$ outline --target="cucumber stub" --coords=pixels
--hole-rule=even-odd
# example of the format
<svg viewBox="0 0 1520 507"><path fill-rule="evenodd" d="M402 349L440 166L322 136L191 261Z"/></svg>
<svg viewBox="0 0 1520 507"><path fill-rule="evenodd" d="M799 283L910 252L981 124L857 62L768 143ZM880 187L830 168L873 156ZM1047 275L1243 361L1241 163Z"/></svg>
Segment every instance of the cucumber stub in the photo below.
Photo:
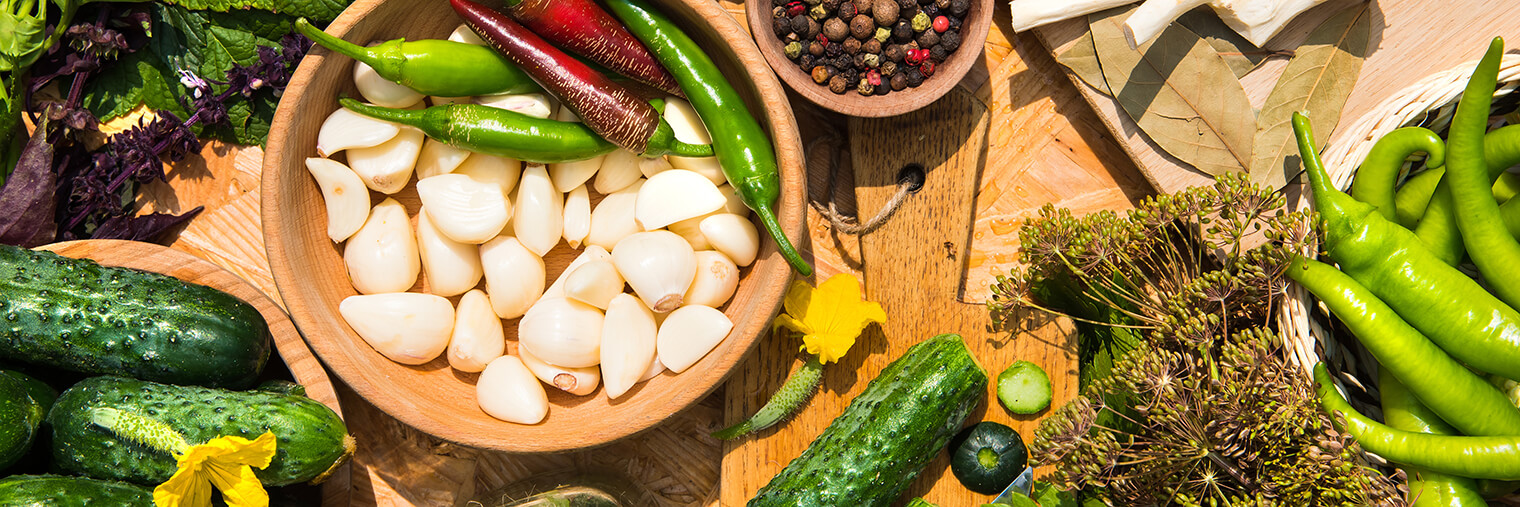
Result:
<svg viewBox="0 0 1520 507"><path fill-rule="evenodd" d="M1012 413L1024 415L1034 414L1048 408L1052 399L1052 390L1050 380L1046 372L1036 364L1026 361L1017 361L999 374L997 382L997 396L1002 405Z"/></svg>

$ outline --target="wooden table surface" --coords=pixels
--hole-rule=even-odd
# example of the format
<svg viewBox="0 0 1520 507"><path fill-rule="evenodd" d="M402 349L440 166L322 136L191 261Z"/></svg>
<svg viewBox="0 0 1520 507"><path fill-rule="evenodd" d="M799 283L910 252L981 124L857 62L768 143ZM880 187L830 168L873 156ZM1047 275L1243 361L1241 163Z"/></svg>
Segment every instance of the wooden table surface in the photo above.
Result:
<svg viewBox="0 0 1520 507"><path fill-rule="evenodd" d="M894 119L860 120L831 115L792 95L809 152L809 195L814 202L869 216L893 193L896 173L905 162L923 162L930 182L879 229L860 237L837 233L816 209L809 212L810 255L817 268L813 284L844 271L862 277L868 297L882 302L890 318L886 327L869 330L843 363L828 366L823 389L795 420L751 438L723 445L706 434L753 411L799 361L794 339L764 339L722 390L658 428L600 449L547 456L509 455L459 447L401 425L338 384L346 419L360 444L353 475L354 505L458 505L478 494L540 473L570 470L613 470L648 488L661 505L740 506L821 431L887 362L916 340L941 331L959 331L992 375L1016 358L1039 362L1052 375L1058 405L1075 394L1074 338L1069 323L1031 316L1018 332L991 332L984 305L990 281L1016 263L1019 225L1048 202L1081 213L1102 209L1124 209L1152 190L1038 39L1011 31L1007 3L998 1L983 59L949 96L927 109ZM173 246L223 265L279 300L265 259L258 217L261 150L210 143L202 158L175 166L168 182L146 189L147 209L179 211L203 204L207 210L186 229ZM947 506L976 505L991 498L970 493L955 483L942 453L909 492ZM986 404L972 416L1009 423L1030 439L1038 417L1015 419L998 406ZM723 6L743 24L743 4L725 1Z"/></svg>

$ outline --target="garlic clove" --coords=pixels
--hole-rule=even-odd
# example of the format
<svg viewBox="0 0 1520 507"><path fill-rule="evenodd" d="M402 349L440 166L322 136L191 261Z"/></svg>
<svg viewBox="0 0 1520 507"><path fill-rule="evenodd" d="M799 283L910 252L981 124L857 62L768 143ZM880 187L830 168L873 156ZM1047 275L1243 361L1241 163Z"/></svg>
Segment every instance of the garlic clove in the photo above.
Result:
<svg viewBox="0 0 1520 507"><path fill-rule="evenodd" d="M643 230L636 220L635 211L639 191L646 180L640 179L622 190L606 196L594 209L591 216L590 229L585 243L600 246L609 250L625 237Z"/></svg>
<svg viewBox="0 0 1520 507"><path fill-rule="evenodd" d="M562 107L558 109L554 115L554 120L565 122L573 122L580 123L581 121L580 117L572 110L568 107Z"/></svg>
<svg viewBox="0 0 1520 507"><path fill-rule="evenodd" d="M716 185L706 178L692 171L676 169L662 172L648 179L640 189L635 208L636 219L645 230L659 229L681 220L701 216L721 209L726 201Z"/></svg>
<svg viewBox="0 0 1520 507"><path fill-rule="evenodd" d="M570 275L580 267L590 262L603 261L610 261L612 255L606 249L595 245L588 245L560 274L556 279L544 292L541 299L566 297L565 287Z"/></svg>
<svg viewBox="0 0 1520 507"><path fill-rule="evenodd" d="M605 310L612 299L623 292L625 281L611 262L607 260L595 260L578 267L566 277L564 288L565 296Z"/></svg>
<svg viewBox="0 0 1520 507"><path fill-rule="evenodd" d="M566 195L564 203L563 228L563 237L572 249L578 249L589 233L591 217L591 211L589 193L584 184L573 189Z"/></svg>
<svg viewBox="0 0 1520 507"><path fill-rule="evenodd" d="M470 290L462 296L455 312L455 321L447 351L447 358L452 368L466 372L480 372L493 360L503 355L505 350L505 334L501 320L495 314L488 296L482 290Z"/></svg>
<svg viewBox="0 0 1520 507"><path fill-rule="evenodd" d="M341 243L360 229L369 215L370 209L369 192L357 174L342 163L323 158L306 158L306 166L321 190L324 200L328 222L327 232L332 241Z"/></svg>
<svg viewBox="0 0 1520 507"><path fill-rule="evenodd" d="M603 323L602 342L600 353L600 367L608 398L616 400L642 379L656 361L656 348L657 326L654 315L640 299L629 294L618 294L609 301Z"/></svg>
<svg viewBox="0 0 1520 507"><path fill-rule="evenodd" d="M459 42L476 45L487 45L485 41L478 36L467 24L461 24L446 38L450 41Z"/></svg>
<svg viewBox="0 0 1520 507"><path fill-rule="evenodd" d="M650 366L639 378L638 382L645 382L658 376L667 369L659 360L657 353L655 359L651 362Z"/></svg>
<svg viewBox="0 0 1520 507"><path fill-rule="evenodd" d="M514 228L517 237L528 249L541 257L551 250L559 241L562 236L563 224L563 194L554 188L543 164L530 164L521 176L516 201Z"/></svg>
<svg viewBox="0 0 1520 507"><path fill-rule="evenodd" d="M405 292L415 284L420 270L420 261L418 247L407 213L403 205L390 197L373 207L364 225L345 243L343 256L350 279L356 290L363 294Z"/></svg>
<svg viewBox="0 0 1520 507"><path fill-rule="evenodd" d="M704 177L715 185L725 184L727 180L716 157L687 158L670 156L669 161L673 168L691 171Z"/></svg>
<svg viewBox="0 0 1520 507"><path fill-rule="evenodd" d="M679 236L669 231L659 230L633 234L620 241L612 252L613 263L637 295L655 312L664 313L672 311L681 306L684 295L694 279L696 266L694 252L689 244Z"/></svg>
<svg viewBox="0 0 1520 507"><path fill-rule="evenodd" d="M657 157L655 158L640 158L638 164L641 173L646 179L664 171L669 170L674 168L668 160L664 157Z"/></svg>
<svg viewBox="0 0 1520 507"><path fill-rule="evenodd" d="M605 156L598 171L595 176L593 186L598 193L608 195L624 189L642 177L639 167L641 158L636 154L624 149L616 149Z"/></svg>
<svg viewBox="0 0 1520 507"><path fill-rule="evenodd" d="M353 72L353 80L361 95L365 100L376 105L393 108L409 108L421 102L424 96L408 87L391 81L381 76L370 66L362 62L355 61Z"/></svg>
<svg viewBox="0 0 1520 507"><path fill-rule="evenodd" d="M684 372L715 348L728 334L732 329L733 325L726 315L714 308L698 305L686 305L670 313L659 327L657 338L657 350L661 363L676 373Z"/></svg>
<svg viewBox="0 0 1520 507"><path fill-rule="evenodd" d="M716 250L725 254L739 266L748 266L755 260L759 247L759 234L753 223L743 216L725 213L710 216L702 220L699 227L703 235Z"/></svg>
<svg viewBox="0 0 1520 507"><path fill-rule="evenodd" d="M474 99L476 104L517 112L534 118L547 119L552 115L553 108L548 98L542 94L532 93L528 94L505 94L481 96Z"/></svg>
<svg viewBox="0 0 1520 507"><path fill-rule="evenodd" d="M546 269L542 258L522 245L517 238L510 236L500 236L480 246L480 258L486 283L486 289L495 312L501 319L511 319L520 317L539 300L544 291Z"/></svg>
<svg viewBox="0 0 1520 507"><path fill-rule="evenodd" d="M534 356L526 348L518 348L519 356L523 362L539 381L574 395L583 396L591 394L600 384L602 375L599 367L565 368L549 364Z"/></svg>
<svg viewBox="0 0 1520 507"><path fill-rule="evenodd" d="M480 182L466 175L458 174L445 174L421 180L416 185L416 191L423 205L439 232L457 242L473 244L480 244L497 237L511 217L512 207L496 183Z"/></svg>
<svg viewBox="0 0 1520 507"><path fill-rule="evenodd" d="M711 144L711 136L700 118L688 102L677 98L669 98L666 104L663 117L671 126L675 138L682 142L694 144ZM705 176L715 185L724 184L726 178L716 157L685 157L671 156L667 158L671 166L677 169L689 170Z"/></svg>
<svg viewBox="0 0 1520 507"><path fill-rule="evenodd" d="M700 229L700 223L711 214L678 221L668 225L666 229L679 235L689 243L693 249L698 251L707 250L712 250L713 248Z"/></svg>
<svg viewBox="0 0 1520 507"><path fill-rule="evenodd" d="M698 251L695 255L697 269L695 279L683 298L684 303L690 305L699 305L717 308L726 303L736 291L740 276L738 268L732 260L719 251Z"/></svg>
<svg viewBox="0 0 1520 507"><path fill-rule="evenodd" d="M503 195L510 195L515 188L522 173L522 165L520 161L510 158L480 153L475 153L461 163L453 172L471 177L477 181L494 183L501 187Z"/></svg>
<svg viewBox="0 0 1520 507"><path fill-rule="evenodd" d="M436 295L406 292L349 296L339 303L339 313L352 329L373 348L395 362L408 365L424 364L438 357L447 348L454 325L454 310L448 300Z"/></svg>
<svg viewBox="0 0 1520 507"><path fill-rule="evenodd" d="M750 212L749 208L737 194L736 190L730 184L723 184L718 187L720 192L725 197L726 201L723 208L724 212L747 217Z"/></svg>
<svg viewBox="0 0 1520 507"><path fill-rule="evenodd" d="M543 421L548 412L547 395L542 385L533 375L521 359L514 356L501 356L488 364L481 374L476 385L478 404L484 412L493 417L504 421L522 424L536 424Z"/></svg>
<svg viewBox="0 0 1520 507"><path fill-rule="evenodd" d="M320 157L329 157L344 150L377 146L396 137L400 131L400 125L368 117L344 108L339 108L328 116L319 130L317 150Z"/></svg>
<svg viewBox="0 0 1520 507"><path fill-rule="evenodd" d="M444 297L450 297L465 293L476 286L484 274L478 245L456 242L440 232L424 206L417 215L417 240L423 271L426 275L427 292Z"/></svg>
<svg viewBox="0 0 1520 507"><path fill-rule="evenodd" d="M532 306L519 322L518 334L519 346L548 363L571 368L596 366L599 362L601 331L603 323L603 313L595 307L567 298L546 298Z"/></svg>
<svg viewBox="0 0 1520 507"><path fill-rule="evenodd" d="M420 180L439 175L451 173L471 156L471 152L428 137L420 151L415 170L416 177Z"/></svg>
<svg viewBox="0 0 1520 507"><path fill-rule="evenodd" d="M558 163L553 163L548 165L550 176L555 186L560 192L564 193L584 184L592 178L598 171L607 155L599 155L587 159Z"/></svg>
<svg viewBox="0 0 1520 507"><path fill-rule="evenodd" d="M368 188L386 194L393 194L404 188L410 179L422 147L424 136L421 131L410 127L403 127L394 138L375 146L363 148L352 148L347 151L347 159L350 166L363 180Z"/></svg>

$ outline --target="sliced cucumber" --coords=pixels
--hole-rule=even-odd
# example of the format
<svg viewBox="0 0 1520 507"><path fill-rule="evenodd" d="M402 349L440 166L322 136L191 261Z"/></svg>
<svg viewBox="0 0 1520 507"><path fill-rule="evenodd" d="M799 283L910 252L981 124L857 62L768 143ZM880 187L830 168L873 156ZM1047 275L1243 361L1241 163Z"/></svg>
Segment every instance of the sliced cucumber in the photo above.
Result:
<svg viewBox="0 0 1520 507"><path fill-rule="evenodd" d="M997 395L1004 407L1015 414L1034 414L1047 408L1051 404L1052 392L1050 380L1045 371L1036 364L1026 361L1017 361L998 375Z"/></svg>

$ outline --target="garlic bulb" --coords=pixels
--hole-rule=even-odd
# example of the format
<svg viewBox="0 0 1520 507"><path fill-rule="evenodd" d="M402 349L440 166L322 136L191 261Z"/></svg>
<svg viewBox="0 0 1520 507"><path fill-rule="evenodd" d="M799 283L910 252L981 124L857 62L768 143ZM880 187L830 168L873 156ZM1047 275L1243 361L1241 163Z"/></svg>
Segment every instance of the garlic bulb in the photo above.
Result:
<svg viewBox="0 0 1520 507"><path fill-rule="evenodd" d="M490 182L480 182L464 174L445 174L419 181L416 185L417 194L439 231L449 238L461 243L480 244L496 237L506 225L512 214L510 204L498 185Z"/></svg>
<svg viewBox="0 0 1520 507"><path fill-rule="evenodd" d="M406 291L415 284L420 270L420 259L416 239L411 230L409 218L403 205L391 198L387 198L372 209L366 222L345 244L343 256L351 282L357 291L363 294L374 294Z"/></svg>
<svg viewBox="0 0 1520 507"><path fill-rule="evenodd" d="M454 310L448 300L436 295L406 292L349 296L339 303L339 313L353 330L377 351L396 362L408 365L424 364L438 357L447 348L454 325Z"/></svg>
<svg viewBox="0 0 1520 507"><path fill-rule="evenodd" d="M367 218L370 211L369 192L357 174L341 163L326 158L306 158L305 165L322 191L328 222L327 232L332 241L341 243L360 229Z"/></svg>
<svg viewBox="0 0 1520 507"><path fill-rule="evenodd" d="M376 105L393 108L408 108L421 102L424 96L408 87L391 81L381 76L371 67L365 63L356 61L353 70L353 80L361 95L365 100Z"/></svg>
<svg viewBox="0 0 1520 507"><path fill-rule="evenodd" d="M711 136L700 118L688 102L677 98L669 98L664 109L664 118L670 124L675 138L682 142L694 144L711 144ZM715 185L723 184L726 180L716 156L704 157L688 157L668 156L669 163L675 168L693 171L707 178Z"/></svg>
<svg viewBox="0 0 1520 507"><path fill-rule="evenodd" d="M728 335L733 326L725 314L713 308L699 305L686 305L672 312L660 325L657 336L657 350L661 363L674 372L681 373L700 360Z"/></svg>
<svg viewBox="0 0 1520 507"><path fill-rule="evenodd" d="M642 175L647 178L664 171L669 170L674 168L668 160L664 157L658 157L654 158L640 158L638 166Z"/></svg>
<svg viewBox="0 0 1520 507"><path fill-rule="evenodd" d="M452 172L468 176L477 181L494 183L501 187L503 195L510 195L515 188L522 173L522 165L520 161L510 158L480 153L474 153Z"/></svg>
<svg viewBox="0 0 1520 507"><path fill-rule="evenodd" d="M725 254L739 266L748 266L755 260L759 247L759 234L753 223L743 216L724 213L710 216L702 220L700 227L703 235L714 249Z"/></svg>
<svg viewBox="0 0 1520 507"><path fill-rule="evenodd" d="M493 417L504 421L522 424L537 424L546 417L548 410L547 395L542 385L533 375L520 358L513 356L501 356L488 364L477 381L476 387L478 404L484 412Z"/></svg>
<svg viewBox="0 0 1520 507"><path fill-rule="evenodd" d="M497 316L503 319L520 318L542 295L546 281L546 271L543 259L522 245L517 238L510 236L500 236L480 246L480 258L486 282L486 289Z"/></svg>
<svg viewBox="0 0 1520 507"><path fill-rule="evenodd" d="M485 41L478 36L467 24L460 24L447 38L448 41L461 42L474 45L487 45Z"/></svg>
<svg viewBox="0 0 1520 507"><path fill-rule="evenodd" d="M376 146L361 148L350 148L347 153L347 159L350 166L361 178L368 188L384 194L393 194L404 188L411 177L423 143L424 136L421 131L410 127L403 127L395 137Z"/></svg>
<svg viewBox="0 0 1520 507"><path fill-rule="evenodd" d="M656 346L657 328L654 315L640 299L628 294L618 294L608 303L603 324L600 366L608 397L615 400L623 395L649 371L656 358Z"/></svg>
<svg viewBox="0 0 1520 507"><path fill-rule="evenodd" d="M426 275L427 292L444 297L450 297L464 293L475 287L484 275L478 245L457 242L440 233L437 229L424 206L417 215L417 240L423 271Z"/></svg>
<svg viewBox="0 0 1520 507"><path fill-rule="evenodd" d="M542 382L574 395L582 396L588 395L595 391L601 381L601 373L598 367L566 368L549 364L534 356L526 349L520 347L518 351L519 356L525 365L534 376Z"/></svg>
<svg viewBox="0 0 1520 507"><path fill-rule="evenodd" d="M645 230L659 229L678 221L704 215L722 208L726 200L713 183L699 174L685 170L676 169L662 172L648 179L639 191L635 208L636 218Z"/></svg>
<svg viewBox="0 0 1520 507"><path fill-rule="evenodd" d="M694 281L683 298L684 303L689 305L693 304L716 308L721 306L729 300L736 291L740 277L738 269L734 262L725 255L717 251L698 251L695 255L697 269Z"/></svg>
<svg viewBox="0 0 1520 507"><path fill-rule="evenodd" d="M493 360L503 355L505 348L505 334L501 320L497 317L485 292L477 289L469 291L462 296L455 312L455 321L447 351L447 358L452 368L466 372L480 372Z"/></svg>
<svg viewBox="0 0 1520 507"><path fill-rule="evenodd" d="M589 192L584 184L573 189L566 195L564 203L563 228L563 237L572 249L578 249L589 234L591 215Z"/></svg>
<svg viewBox="0 0 1520 507"><path fill-rule="evenodd" d="M562 235L563 221L563 194L554 188L545 168L542 164L530 164L522 174L518 189L515 212L514 231L518 239L531 251L540 256L547 254L559 241Z"/></svg>
<svg viewBox="0 0 1520 507"><path fill-rule="evenodd" d="M627 236L644 230L636 220L635 209L640 189L646 180L640 179L622 190L606 196L594 209L591 216L591 221L586 243L599 246L609 250L615 247L617 243Z"/></svg>
<svg viewBox="0 0 1520 507"><path fill-rule="evenodd" d="M603 323L603 313L595 307L567 298L549 298L540 301L529 309L519 322L518 338L519 346L548 363L565 367L585 367L596 366L599 362L601 330Z"/></svg>
<svg viewBox="0 0 1520 507"><path fill-rule="evenodd" d="M396 137L400 131L400 125L368 117L340 107L328 116L319 130L317 150L320 157L329 157L346 149L371 147L379 145Z"/></svg>
<svg viewBox="0 0 1520 507"><path fill-rule="evenodd" d="M427 138L420 152L415 169L416 177L420 180L435 176L454 172L458 166L470 157L471 152L431 138Z"/></svg>
<svg viewBox="0 0 1520 507"><path fill-rule="evenodd" d="M693 249L698 251L714 249L700 229L700 225L703 220L714 214L709 214L701 216L690 218L669 224L666 229L679 235L691 245Z"/></svg>
<svg viewBox="0 0 1520 507"><path fill-rule="evenodd" d="M578 267L566 277L564 288L565 296L605 310L612 299L623 292L624 280L612 263L606 260L595 260Z"/></svg>
<svg viewBox="0 0 1520 507"><path fill-rule="evenodd" d="M613 263L633 289L653 311L661 313L669 312L681 306L683 297L694 279L696 266L694 252L689 244L679 236L668 231L660 230L633 234L623 239L612 252Z"/></svg>
<svg viewBox="0 0 1520 507"><path fill-rule="evenodd" d="M564 288L570 275L580 267L590 262L603 261L610 261L612 255L607 250L595 245L588 245L559 275L553 283L545 290L541 299L567 297Z"/></svg>
<svg viewBox="0 0 1520 507"><path fill-rule="evenodd" d="M621 190L632 184L642 177L639 167L640 156L625 149L617 149L606 155L594 179L593 187L599 194L608 195Z"/></svg>
<svg viewBox="0 0 1520 507"><path fill-rule="evenodd" d="M506 94L482 96L474 99L475 104L509 110L535 118L546 119L552 115L553 108L548 98L542 94L534 93L530 94Z"/></svg>

